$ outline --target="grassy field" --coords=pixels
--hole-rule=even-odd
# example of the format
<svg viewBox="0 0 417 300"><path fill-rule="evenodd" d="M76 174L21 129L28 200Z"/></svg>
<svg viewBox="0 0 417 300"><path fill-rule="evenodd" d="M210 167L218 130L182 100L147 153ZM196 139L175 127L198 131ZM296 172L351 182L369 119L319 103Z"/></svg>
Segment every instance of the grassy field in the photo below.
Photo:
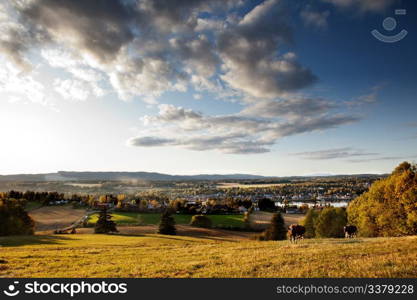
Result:
<svg viewBox="0 0 417 300"><path fill-rule="evenodd" d="M160 214L156 213L144 213L122 212L112 212L113 220L119 225L130 225L134 224L145 225L157 225L160 221ZM243 215L207 215L212 221L213 227L243 227ZM193 215L176 214L174 217L177 224L189 224ZM98 215L94 214L89 217L89 223L94 224L96 223Z"/></svg>
<svg viewBox="0 0 417 300"><path fill-rule="evenodd" d="M0 237L0 277L154 277L158 278L175 277L390 277L417 277L417 236L395 238L343 239L319 239L305 240L297 244L291 244L287 241L274 242L244 241L220 241L208 238L200 238L180 236L166 236L151 234L136 236L79 234L75 235L55 236Z"/></svg>
<svg viewBox="0 0 417 300"><path fill-rule="evenodd" d="M31 201L26 204L25 209L27 211L31 211L39 208L43 206L42 205L40 202Z"/></svg>

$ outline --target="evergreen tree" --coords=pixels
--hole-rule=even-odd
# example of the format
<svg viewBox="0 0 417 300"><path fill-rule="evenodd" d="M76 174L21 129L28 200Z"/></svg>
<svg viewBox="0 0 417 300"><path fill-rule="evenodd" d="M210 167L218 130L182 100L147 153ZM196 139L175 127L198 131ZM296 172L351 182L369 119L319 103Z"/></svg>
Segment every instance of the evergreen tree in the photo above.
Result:
<svg viewBox="0 0 417 300"><path fill-rule="evenodd" d="M161 216L161 218L158 231L159 234L171 235L175 235L176 234L175 221L171 214L167 209Z"/></svg>
<svg viewBox="0 0 417 300"><path fill-rule="evenodd" d="M98 219L95 226L95 233L103 233L118 232L117 227L116 229L116 224L112 219L111 221L112 216L108 213L106 205L105 207L104 205L101 211L100 211Z"/></svg>
<svg viewBox="0 0 417 300"><path fill-rule="evenodd" d="M282 213L274 213L272 217L270 225L262 234L260 238L262 240L286 240L287 230L285 226L284 220L281 214Z"/></svg>

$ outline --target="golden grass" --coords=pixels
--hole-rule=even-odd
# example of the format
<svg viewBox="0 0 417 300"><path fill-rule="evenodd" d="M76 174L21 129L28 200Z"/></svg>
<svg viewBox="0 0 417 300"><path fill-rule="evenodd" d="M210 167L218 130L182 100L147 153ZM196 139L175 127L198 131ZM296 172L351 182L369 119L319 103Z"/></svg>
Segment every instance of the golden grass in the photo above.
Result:
<svg viewBox="0 0 417 300"><path fill-rule="evenodd" d="M305 240L297 244L291 244L287 241L273 242L245 241L221 241L208 238L197 238L181 236L165 236L153 234L138 236L78 234L61 236L0 237L0 257L3 261L0 265L0 277L182 277L417 277L417 236L394 238L376 238L347 240L343 239L319 239Z"/></svg>

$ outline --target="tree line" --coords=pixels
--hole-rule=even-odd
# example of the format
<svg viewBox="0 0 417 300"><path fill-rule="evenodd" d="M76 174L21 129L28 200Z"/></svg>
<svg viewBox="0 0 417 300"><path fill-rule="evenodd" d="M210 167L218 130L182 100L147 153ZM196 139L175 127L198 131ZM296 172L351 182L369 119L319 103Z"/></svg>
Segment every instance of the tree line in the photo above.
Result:
<svg viewBox="0 0 417 300"><path fill-rule="evenodd" d="M394 236L413 235L417 234L417 166L404 161L393 171L389 177L374 182L368 191L351 201L347 209L341 208L327 207L321 210L309 209L303 223L306 229L305 236L310 238L317 237L343 237L343 226L349 224L358 227L359 235L372 237L383 236ZM21 234L33 234L33 221L25 210L26 201L35 201L48 204L52 201L63 200L65 195L54 192L23 192L11 191L7 193L0 193L0 235ZM122 196L102 195L98 199L89 195L85 196L72 195L70 199L76 202L86 202L90 204L97 201L101 203L114 203L118 205L126 199ZM283 237L284 225L281 214L277 213L273 216L270 228L264 234L265 239L279 239ZM264 210L275 212L276 208L270 199L261 199L257 205ZM164 213L161 222L171 228L167 231L174 232L172 226L174 226L169 213ZM171 201L165 209L175 211L183 209L181 201ZM251 203L240 199L230 203L234 205L244 205L250 208ZM195 218L196 224L204 224L205 220L201 218ZM103 213L102 220L110 220L105 212ZM103 224L114 224L103 221Z"/></svg>

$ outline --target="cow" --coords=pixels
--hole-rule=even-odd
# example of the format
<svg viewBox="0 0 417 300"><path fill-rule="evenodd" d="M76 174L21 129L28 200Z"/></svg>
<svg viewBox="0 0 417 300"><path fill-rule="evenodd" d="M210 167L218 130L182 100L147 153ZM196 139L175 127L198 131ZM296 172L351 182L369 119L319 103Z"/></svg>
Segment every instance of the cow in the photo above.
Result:
<svg viewBox="0 0 417 300"><path fill-rule="evenodd" d="M306 230L304 226L296 224L291 224L288 228L288 236L291 242L297 242L298 239L302 239L304 238L304 234Z"/></svg>
<svg viewBox="0 0 417 300"><path fill-rule="evenodd" d="M353 225L347 225L343 227L344 232L345 234L345 238L352 238L356 237L357 229L357 227Z"/></svg>
<svg viewBox="0 0 417 300"><path fill-rule="evenodd" d="M75 234L77 233L75 227L69 227L62 229L58 229L54 230L54 234Z"/></svg>

